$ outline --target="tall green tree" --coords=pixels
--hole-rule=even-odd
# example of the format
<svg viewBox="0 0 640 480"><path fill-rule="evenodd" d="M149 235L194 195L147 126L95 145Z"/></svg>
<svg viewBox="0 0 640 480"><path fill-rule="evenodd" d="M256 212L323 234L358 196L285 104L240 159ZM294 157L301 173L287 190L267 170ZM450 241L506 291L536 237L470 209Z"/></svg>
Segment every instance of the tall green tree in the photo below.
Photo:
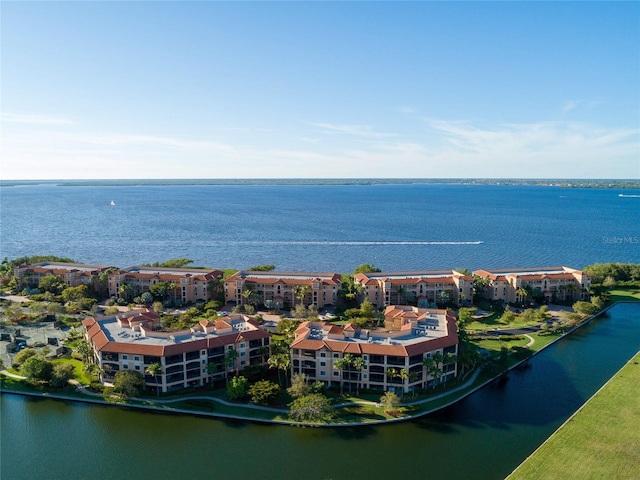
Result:
<svg viewBox="0 0 640 480"><path fill-rule="evenodd" d="M347 353L341 358L337 359L333 362L334 368L340 370L340 394L342 395L343 392L344 374L349 371L353 361L353 356ZM349 390L351 394L351 381L349 381Z"/></svg>
<svg viewBox="0 0 640 480"><path fill-rule="evenodd" d="M287 373L291 365L291 361L289 353L278 353L280 354L272 355L268 360L268 365L272 368L276 368L278 371L278 380L280 385L282 386L280 372L283 371L285 379L285 387L287 384Z"/></svg>
<svg viewBox="0 0 640 480"><path fill-rule="evenodd" d="M395 392L387 391L381 397L379 402L384 409L386 413L396 409L400 404L400 399Z"/></svg>
<svg viewBox="0 0 640 480"><path fill-rule="evenodd" d="M162 372L162 366L159 362L154 362L147 366L145 370L145 374L152 376L156 385L157 396L159 396L160 390L160 386L158 383L158 377Z"/></svg>
<svg viewBox="0 0 640 480"><path fill-rule="evenodd" d="M163 281L150 286L149 290L155 297L160 299L163 301L173 299L175 295L176 283Z"/></svg>
<svg viewBox="0 0 640 480"><path fill-rule="evenodd" d="M27 382L36 384L41 383L48 383L51 379L53 368L53 364L40 356L36 355L35 356L31 356L25 360L20 369L21 374L26 377Z"/></svg>
<svg viewBox="0 0 640 480"><path fill-rule="evenodd" d="M24 364L27 359L31 357L36 356L37 352L32 348L25 348L16 354L14 358L13 363L20 365Z"/></svg>
<svg viewBox="0 0 640 480"><path fill-rule="evenodd" d="M308 383L308 376L303 373L297 373L292 376L291 382L291 386L286 390L293 399L303 397L312 393L312 387Z"/></svg>
<svg viewBox="0 0 640 480"><path fill-rule="evenodd" d="M330 422L334 416L334 411L328 398L321 394L316 393L297 398L290 405L289 417L295 421L302 422L325 423Z"/></svg>
<svg viewBox="0 0 640 480"><path fill-rule="evenodd" d="M122 370L115 373L113 385L116 392L128 397L134 397L138 395L144 387L144 377L138 371L132 370Z"/></svg>
<svg viewBox="0 0 640 480"><path fill-rule="evenodd" d="M237 375L238 372L237 367L237 362L236 361L239 356L238 351L232 348L227 353L224 358L225 372L225 379L228 386L228 370L233 367Z"/></svg>
<svg viewBox="0 0 640 480"><path fill-rule="evenodd" d="M249 383L247 379L243 376L234 376L230 381L226 389L228 397L233 400L241 398L246 396L248 392L249 388Z"/></svg>
<svg viewBox="0 0 640 480"><path fill-rule="evenodd" d="M362 264L357 266L354 270L354 274L363 273L374 273L381 272L381 270L373 265L374 264Z"/></svg>
<svg viewBox="0 0 640 480"><path fill-rule="evenodd" d="M61 275L55 275L47 275L41 278L38 287L42 292L50 292L55 295L59 295L67 286L64 277Z"/></svg>
<svg viewBox="0 0 640 480"><path fill-rule="evenodd" d="M351 363L351 368L357 372L358 376L358 380L356 386L356 395L359 396L359 390L361 382L362 375L362 371L366 365L364 358L360 356L356 356Z"/></svg>
<svg viewBox="0 0 640 480"><path fill-rule="evenodd" d="M131 299L133 295L133 287L128 283L122 283L118 288L118 293L120 298L122 298L126 301L132 300Z"/></svg>
<svg viewBox="0 0 640 480"><path fill-rule="evenodd" d="M252 402L259 405L267 405L273 402L278 396L280 392L280 386L268 380L260 380L249 387L248 392Z"/></svg>
<svg viewBox="0 0 640 480"><path fill-rule="evenodd" d="M68 363L55 363L52 370L50 380L51 386L59 388L64 387L68 384L69 380L73 378L74 374L74 366Z"/></svg>
<svg viewBox="0 0 640 480"><path fill-rule="evenodd" d="M77 343L75 347L75 351L81 356L84 363L88 363L92 359L93 355L91 348L86 340L82 339Z"/></svg>
<svg viewBox="0 0 640 480"><path fill-rule="evenodd" d="M292 291L295 298L299 299L300 304L304 305L304 299L310 289L309 286L305 285L297 285L292 288Z"/></svg>

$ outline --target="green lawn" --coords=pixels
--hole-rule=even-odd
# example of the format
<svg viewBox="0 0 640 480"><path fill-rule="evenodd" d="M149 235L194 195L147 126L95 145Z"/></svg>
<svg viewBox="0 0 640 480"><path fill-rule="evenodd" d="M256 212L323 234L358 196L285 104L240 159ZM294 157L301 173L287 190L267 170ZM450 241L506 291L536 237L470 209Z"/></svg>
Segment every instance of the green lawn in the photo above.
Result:
<svg viewBox="0 0 640 480"><path fill-rule="evenodd" d="M608 290L612 302L621 301L640 301L640 288L636 287L631 287L627 288L615 288Z"/></svg>
<svg viewBox="0 0 640 480"><path fill-rule="evenodd" d="M517 340L499 339L495 339L472 340L474 344L483 349L487 350L493 354L499 354L502 346L506 344L507 348L517 347L521 347L525 345L530 341L528 337L524 337ZM538 337L533 336L534 340Z"/></svg>
<svg viewBox="0 0 640 480"><path fill-rule="evenodd" d="M639 401L640 397L640 353L616 374L608 384L593 397L543 445L507 478L514 480L551 478L608 479L637 479L640 468L640 417Z"/></svg>
<svg viewBox="0 0 640 480"><path fill-rule="evenodd" d="M88 376L83 370L83 363L79 360L72 359L70 356L67 356L62 358L56 359L52 361L53 364L60 363L67 363L73 365L74 369L74 379L80 383L84 385L89 385L90 381Z"/></svg>
<svg viewBox="0 0 640 480"><path fill-rule="evenodd" d="M516 315L512 322L504 322L500 320L502 315L499 313L493 313L491 316L476 320L466 325L467 331L479 331L490 330L498 328L510 328L534 325L538 324L540 322L533 321L525 322L520 315Z"/></svg>

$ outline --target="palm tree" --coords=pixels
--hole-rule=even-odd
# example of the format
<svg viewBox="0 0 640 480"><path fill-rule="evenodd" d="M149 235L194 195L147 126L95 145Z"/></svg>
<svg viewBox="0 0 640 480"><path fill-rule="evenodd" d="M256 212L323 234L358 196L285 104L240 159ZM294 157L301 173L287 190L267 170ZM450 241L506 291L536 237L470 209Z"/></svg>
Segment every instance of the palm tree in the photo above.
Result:
<svg viewBox="0 0 640 480"><path fill-rule="evenodd" d="M410 372L409 375L409 379L410 383L413 383L415 380L421 376L421 373L415 372ZM412 398L415 394L415 385L411 384L411 388Z"/></svg>
<svg viewBox="0 0 640 480"><path fill-rule="evenodd" d="M402 379L403 384L402 389L402 395L404 398L405 388L406 384L410 377L407 369L404 368L399 371L398 377Z"/></svg>
<svg viewBox="0 0 640 480"><path fill-rule="evenodd" d="M445 365L449 365L456 362L457 360L457 356L450 352L447 352L443 357L443 370ZM445 376L445 383L446 383L448 376Z"/></svg>
<svg viewBox="0 0 640 480"><path fill-rule="evenodd" d="M250 304L251 302L251 298L253 294L253 292L251 288L247 288L242 292L242 296L245 302L246 303Z"/></svg>
<svg viewBox="0 0 640 480"><path fill-rule="evenodd" d="M567 284L565 288L566 290L569 294L572 300L574 299L574 295L579 291L579 289L575 284L571 283L569 284Z"/></svg>
<svg viewBox="0 0 640 480"><path fill-rule="evenodd" d="M464 305L466 299L466 295L464 293L460 293L459 296L459 303L460 305Z"/></svg>
<svg viewBox="0 0 640 480"><path fill-rule="evenodd" d="M118 288L118 292L119 296L125 300L129 300L130 297L133 289L132 288L130 284L126 283L122 283Z"/></svg>
<svg viewBox="0 0 640 480"><path fill-rule="evenodd" d="M334 367L341 371L340 380L340 393L342 396L343 390L344 372L348 370L351 365L353 361L353 357L349 354L345 354L344 357L336 360L333 362ZM349 382L349 386L351 390L351 382Z"/></svg>
<svg viewBox="0 0 640 480"><path fill-rule="evenodd" d="M155 362L151 364L145 369L145 374L153 376L156 384L157 395L159 396L160 388L158 384L158 378L157 380L158 375L162 373L162 367L160 363L156 362Z"/></svg>
<svg viewBox="0 0 640 480"><path fill-rule="evenodd" d="M87 373L89 376L90 383L92 383L93 377L92 379L93 375L99 370L99 366L93 363L85 363L83 366L83 371Z"/></svg>
<svg viewBox="0 0 640 480"><path fill-rule="evenodd" d="M397 377L398 376L398 372L397 369L393 368L387 368L386 372L387 378L388 376L391 380L389 383L392 383L392 380Z"/></svg>
<svg viewBox="0 0 640 480"><path fill-rule="evenodd" d="M437 353L429 357L425 358L422 363L427 369L427 377L430 376L434 378L433 388L435 388L437 384L437 380L442 376L442 371L439 365L439 357L436 356L442 354Z"/></svg>
<svg viewBox="0 0 640 480"><path fill-rule="evenodd" d="M211 376L210 380L213 384L214 376L217 372L218 368L217 364L213 362L209 362L207 365L207 373Z"/></svg>
<svg viewBox="0 0 640 480"><path fill-rule="evenodd" d="M358 372L358 382L356 386L357 390L357 396L359 396L359 389L361 381L362 370L363 370L366 364L365 360L361 357L354 357L352 362L351 367Z"/></svg>
<svg viewBox="0 0 640 480"><path fill-rule="evenodd" d="M280 386L282 386L280 372L281 370L285 372L285 386L287 381L287 372L291 364L291 360L288 353L282 353L275 355L271 356L267 361L269 366L278 370L278 381Z"/></svg>
<svg viewBox="0 0 640 480"><path fill-rule="evenodd" d="M401 286L400 285L397 289L398 299L398 304L401 304L401 299L405 299L406 302L406 298L405 296L407 291L405 287Z"/></svg>
<svg viewBox="0 0 640 480"><path fill-rule="evenodd" d="M299 300L302 305L304 300L304 299L309 290L308 286L295 285L292 289L294 296Z"/></svg>
<svg viewBox="0 0 640 480"><path fill-rule="evenodd" d="M76 346L76 350L78 354L80 354L84 363L89 363L91 359L93 353L88 343L84 339L80 341L79 341L77 345Z"/></svg>
<svg viewBox="0 0 640 480"><path fill-rule="evenodd" d="M228 372L229 368L236 366L236 360L239 356L238 350L231 348L225 356L223 361L225 369L225 380L228 386Z"/></svg>
<svg viewBox="0 0 640 480"><path fill-rule="evenodd" d="M264 363L265 359L266 358L267 358L270 352L269 347L267 346L263 346L257 349L257 351L261 357L261 363Z"/></svg>
<svg viewBox="0 0 640 480"><path fill-rule="evenodd" d="M520 297L520 301L523 305L524 303L528 293L526 289L522 286L517 289L516 294Z"/></svg>

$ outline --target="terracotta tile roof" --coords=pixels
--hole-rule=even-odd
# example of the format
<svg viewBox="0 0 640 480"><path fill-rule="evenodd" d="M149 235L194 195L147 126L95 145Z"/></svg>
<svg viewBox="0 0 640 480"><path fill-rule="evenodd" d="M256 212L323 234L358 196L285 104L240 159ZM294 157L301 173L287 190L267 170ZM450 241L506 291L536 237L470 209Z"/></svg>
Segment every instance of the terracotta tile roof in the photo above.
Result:
<svg viewBox="0 0 640 480"><path fill-rule="evenodd" d="M90 317L85 319L81 322L83 326L87 329L96 323L96 321L95 319Z"/></svg>
<svg viewBox="0 0 640 480"><path fill-rule="evenodd" d="M447 323L447 335L436 338L425 338L421 341L415 342L407 342L402 344L394 343L389 344L376 342L370 343L358 341L323 339L310 339L305 335L310 329L305 325L301 330L299 335L296 330L296 338L292 344L291 348L310 350L326 350L332 352L399 356L404 357L425 353L458 344L458 337L455 320L455 315L451 312L439 310L438 313L444 315ZM333 325L329 328L330 332L337 326ZM327 323L322 329L327 330Z"/></svg>
<svg viewBox="0 0 640 480"><path fill-rule="evenodd" d="M229 323L225 320L220 319L215 322L215 328L218 329L225 329L232 328L231 324Z"/></svg>

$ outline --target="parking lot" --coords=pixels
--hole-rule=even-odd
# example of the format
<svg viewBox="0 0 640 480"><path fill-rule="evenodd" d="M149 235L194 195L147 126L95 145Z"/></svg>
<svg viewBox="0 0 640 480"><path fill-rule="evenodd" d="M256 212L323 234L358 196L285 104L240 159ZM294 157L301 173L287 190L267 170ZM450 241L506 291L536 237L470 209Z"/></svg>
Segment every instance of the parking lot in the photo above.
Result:
<svg viewBox="0 0 640 480"><path fill-rule="evenodd" d="M66 331L60 329L55 327L53 322L44 322L25 326L0 327L0 333L10 335L14 335L18 343L25 342L26 347L32 347L37 344L42 344L47 345L49 338L56 338L62 341L66 336ZM0 341L0 357L4 361L5 367L10 367L13 362L13 358L19 349L12 353L7 352L7 347L12 342L8 339L4 339ZM56 347L50 344L49 348L53 351ZM17 330L21 331L19 335L15 335ZM4 334L2 338L7 338Z"/></svg>

